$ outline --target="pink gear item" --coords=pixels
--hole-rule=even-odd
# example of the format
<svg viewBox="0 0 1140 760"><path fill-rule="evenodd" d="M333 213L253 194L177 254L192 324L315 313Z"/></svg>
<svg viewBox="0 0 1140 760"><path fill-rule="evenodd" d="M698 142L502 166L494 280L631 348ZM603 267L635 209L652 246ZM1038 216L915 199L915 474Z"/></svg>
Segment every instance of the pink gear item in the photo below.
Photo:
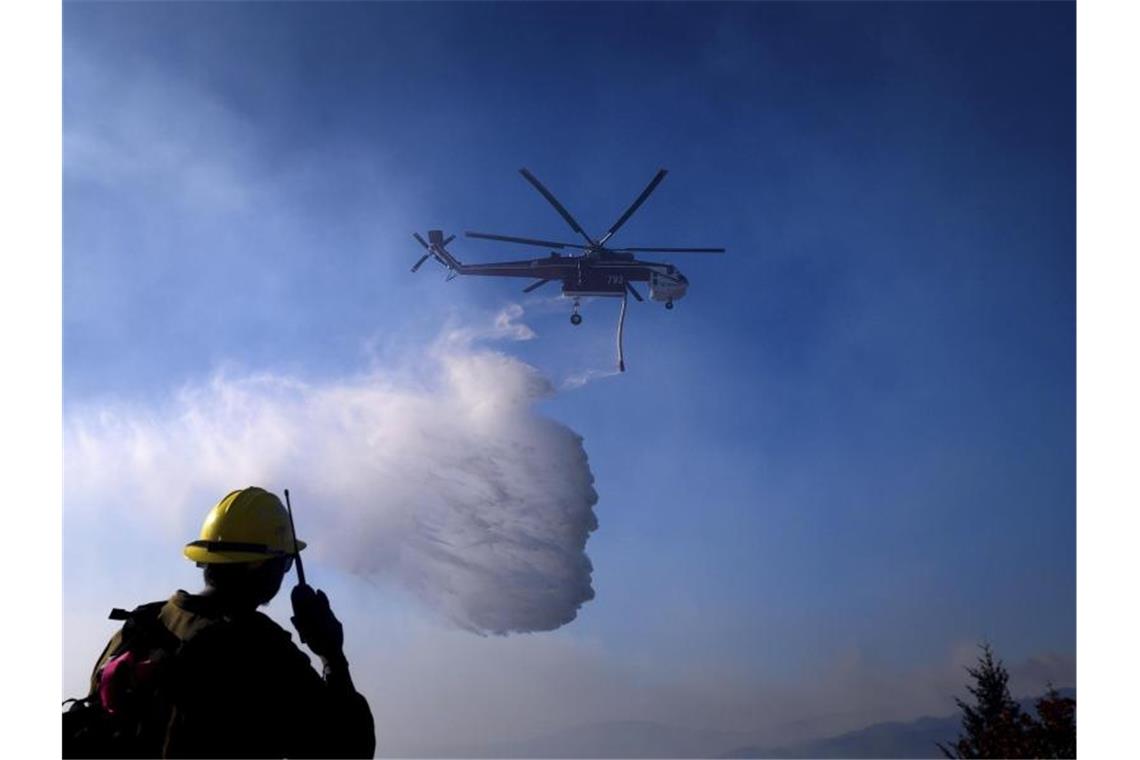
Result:
<svg viewBox="0 0 1140 760"><path fill-rule="evenodd" d="M100 702L109 715L115 715L131 709L136 695L145 688L152 678L156 663L150 659L141 659L133 652L127 651L109 661L103 668L100 676L99 691Z"/></svg>

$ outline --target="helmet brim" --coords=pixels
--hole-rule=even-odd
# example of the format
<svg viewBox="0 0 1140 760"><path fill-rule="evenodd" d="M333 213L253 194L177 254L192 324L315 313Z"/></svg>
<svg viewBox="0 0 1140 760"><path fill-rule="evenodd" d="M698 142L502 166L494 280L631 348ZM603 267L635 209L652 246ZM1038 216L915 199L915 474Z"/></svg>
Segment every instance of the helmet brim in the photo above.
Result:
<svg viewBox="0 0 1140 760"><path fill-rule="evenodd" d="M184 556L195 563L206 564L245 563L260 562L278 556L291 556L292 553L285 554L227 550L214 550L191 543L184 548ZM307 546L306 542L297 539L296 544L298 553Z"/></svg>

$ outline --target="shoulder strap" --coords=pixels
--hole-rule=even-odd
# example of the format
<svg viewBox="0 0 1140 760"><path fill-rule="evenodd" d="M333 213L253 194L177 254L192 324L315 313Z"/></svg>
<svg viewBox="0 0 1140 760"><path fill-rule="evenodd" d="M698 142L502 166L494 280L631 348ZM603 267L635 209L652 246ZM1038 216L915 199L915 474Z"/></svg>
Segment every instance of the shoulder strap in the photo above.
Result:
<svg viewBox="0 0 1140 760"><path fill-rule="evenodd" d="M111 619L123 619L121 651L133 650L141 655L157 650L172 653L176 652L182 642L163 623L159 615L167 601L159 601L140 605L128 613L116 608L111 611Z"/></svg>

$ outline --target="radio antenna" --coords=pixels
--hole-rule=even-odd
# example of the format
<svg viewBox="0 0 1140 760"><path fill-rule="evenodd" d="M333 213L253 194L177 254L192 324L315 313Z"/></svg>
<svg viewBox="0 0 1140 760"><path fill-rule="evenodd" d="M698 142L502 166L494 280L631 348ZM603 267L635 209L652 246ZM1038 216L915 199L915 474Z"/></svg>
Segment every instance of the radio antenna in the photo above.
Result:
<svg viewBox="0 0 1140 760"><path fill-rule="evenodd" d="M295 528L288 489L285 489L284 492L289 518L294 550L294 556L300 585L307 585L305 579L302 561L298 547Z"/></svg>

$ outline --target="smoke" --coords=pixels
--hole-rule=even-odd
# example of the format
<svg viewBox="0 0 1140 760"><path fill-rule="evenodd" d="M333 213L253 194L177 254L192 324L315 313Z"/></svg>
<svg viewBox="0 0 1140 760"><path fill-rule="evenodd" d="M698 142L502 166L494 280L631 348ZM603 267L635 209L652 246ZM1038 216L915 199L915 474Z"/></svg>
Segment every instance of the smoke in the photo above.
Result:
<svg viewBox="0 0 1140 760"><path fill-rule="evenodd" d="M529 365L498 352L470 348L473 340L491 337L530 338L534 333L512 321L522 313L516 308L501 315L489 330L452 331L416 362L420 381L396 370L316 383L270 374L235 377L218 374L205 383L184 388L160 408L119 405L84 409L70 416L66 432L65 518L79 520L96 513L119 520L126 513L173 541L196 529L208 506L230 489L256 484L278 492L288 486L298 512L298 533L311 544L305 554L365 577L399 583L458 626L481 634L552 630L574 619L580 606L594 596L585 542L597 525L593 508L598 499L581 437L571 429L536 412L535 403L555 392L551 384Z"/></svg>
<svg viewBox="0 0 1140 760"><path fill-rule="evenodd" d="M609 370L587 369L579 372L572 373L565 377L560 387L563 390L572 390L580 388L590 382L597 379L616 376L622 374L617 370Z"/></svg>

